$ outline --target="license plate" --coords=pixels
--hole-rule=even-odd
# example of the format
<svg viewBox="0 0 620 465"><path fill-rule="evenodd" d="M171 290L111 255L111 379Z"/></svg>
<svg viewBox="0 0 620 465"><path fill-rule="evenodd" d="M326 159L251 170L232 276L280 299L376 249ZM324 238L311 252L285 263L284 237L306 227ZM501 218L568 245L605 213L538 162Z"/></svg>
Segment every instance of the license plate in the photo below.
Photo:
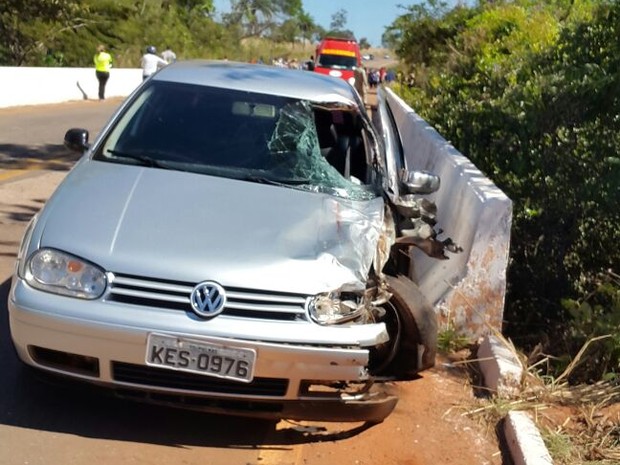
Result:
<svg viewBox="0 0 620 465"><path fill-rule="evenodd" d="M256 351L252 349L234 347L161 334L149 334L147 342L146 359L147 365L194 373L244 382L251 382L253 378L256 355Z"/></svg>

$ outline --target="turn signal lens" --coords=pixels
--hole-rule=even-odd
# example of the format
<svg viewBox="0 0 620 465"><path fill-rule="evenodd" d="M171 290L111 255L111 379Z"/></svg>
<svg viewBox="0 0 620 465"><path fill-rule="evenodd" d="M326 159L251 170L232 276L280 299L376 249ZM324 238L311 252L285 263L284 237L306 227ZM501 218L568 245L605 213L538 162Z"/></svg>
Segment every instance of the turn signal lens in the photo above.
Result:
<svg viewBox="0 0 620 465"><path fill-rule="evenodd" d="M72 273L76 273L80 271L83 267L83 266L80 262L73 260L72 260L67 263L67 270Z"/></svg>

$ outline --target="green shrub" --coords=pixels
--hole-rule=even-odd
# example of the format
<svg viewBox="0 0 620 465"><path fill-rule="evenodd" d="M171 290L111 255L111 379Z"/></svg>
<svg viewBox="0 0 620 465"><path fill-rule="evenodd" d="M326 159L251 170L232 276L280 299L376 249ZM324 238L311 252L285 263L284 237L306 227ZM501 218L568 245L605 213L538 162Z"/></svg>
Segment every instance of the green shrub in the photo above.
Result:
<svg viewBox="0 0 620 465"><path fill-rule="evenodd" d="M452 25L449 42L433 44L438 49L426 56L444 56L445 60L410 61L414 74L426 76L412 88L400 88L401 95L415 110L466 155L513 200L513 224L504 332L525 349L542 341L548 354L569 356L589 337L615 332L615 336L596 346L599 370L585 365L576 377L586 379L599 378L604 372L619 373L620 349L617 295L620 283L609 279L601 285L601 274L607 270L613 275L620 265L620 97L620 1L550 1L541 2L519 1L490 3L471 9L464 27L447 14L444 25Z"/></svg>

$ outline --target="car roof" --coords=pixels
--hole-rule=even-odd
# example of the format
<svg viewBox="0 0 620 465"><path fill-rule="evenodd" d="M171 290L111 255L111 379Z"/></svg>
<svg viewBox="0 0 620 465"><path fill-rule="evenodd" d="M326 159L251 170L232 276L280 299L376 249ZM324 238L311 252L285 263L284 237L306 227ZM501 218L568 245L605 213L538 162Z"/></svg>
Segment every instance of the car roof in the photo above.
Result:
<svg viewBox="0 0 620 465"><path fill-rule="evenodd" d="M318 102L338 102L356 105L353 87L342 79L304 70L298 70L265 65L226 61L204 60L191 60L189 61L179 61L165 67L151 78L156 81L165 81L199 85L236 90L289 97Z"/></svg>

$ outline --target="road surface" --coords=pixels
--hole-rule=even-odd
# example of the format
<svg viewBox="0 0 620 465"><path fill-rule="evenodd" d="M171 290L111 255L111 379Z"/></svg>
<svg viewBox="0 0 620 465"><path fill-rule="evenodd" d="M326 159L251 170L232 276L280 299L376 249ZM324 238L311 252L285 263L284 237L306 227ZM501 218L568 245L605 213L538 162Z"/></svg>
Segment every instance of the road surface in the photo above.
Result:
<svg viewBox="0 0 620 465"><path fill-rule="evenodd" d="M62 147L64 131L71 127L85 127L95 135L119 104L121 100L90 101L22 108L0 109L0 374L0 465L61 465L160 464L240 465L257 464L280 465L429 465L442 464L463 465L502 464L494 430L479 420L462 414L472 407L473 395L461 372L448 368L441 359L436 368L425 373L419 380L394 385L401 399L394 412L382 423L371 427L358 423L317 423L280 421L277 425L247 419L217 416L126 402L83 389L68 389L35 379L19 365L10 345L6 302L18 244L27 221L41 207L77 158Z"/></svg>

